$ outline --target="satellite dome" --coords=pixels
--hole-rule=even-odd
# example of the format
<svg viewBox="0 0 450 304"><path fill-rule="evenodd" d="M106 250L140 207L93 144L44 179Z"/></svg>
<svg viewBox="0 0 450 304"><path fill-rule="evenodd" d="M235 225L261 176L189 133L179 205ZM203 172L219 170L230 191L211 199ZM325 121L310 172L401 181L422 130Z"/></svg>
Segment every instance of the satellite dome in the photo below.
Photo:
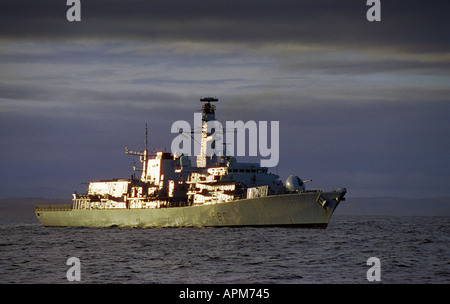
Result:
<svg viewBox="0 0 450 304"><path fill-rule="evenodd" d="M286 183L285 185L288 191L291 192L296 192L303 191L305 190L305 186L303 182L298 176L291 175L286 179Z"/></svg>

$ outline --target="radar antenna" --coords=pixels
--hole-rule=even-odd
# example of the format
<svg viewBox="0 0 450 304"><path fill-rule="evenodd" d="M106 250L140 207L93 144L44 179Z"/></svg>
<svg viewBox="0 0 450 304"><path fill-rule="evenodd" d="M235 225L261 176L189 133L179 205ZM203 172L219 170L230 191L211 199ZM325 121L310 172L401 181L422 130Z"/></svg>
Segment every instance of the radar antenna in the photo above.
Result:
<svg viewBox="0 0 450 304"><path fill-rule="evenodd" d="M133 169L136 171L142 171L143 173L143 177L145 178L147 177L148 161L149 154L148 149L148 133L147 122L145 125L145 134L144 147L144 151L139 151L141 150L136 151L128 150L128 148L125 148L125 153L129 155L135 155L140 156L140 160L143 164L143 166L142 170L136 169L136 167L134 164Z"/></svg>
<svg viewBox="0 0 450 304"><path fill-rule="evenodd" d="M204 97L199 100L202 102L217 102L218 100L218 98L214 97Z"/></svg>

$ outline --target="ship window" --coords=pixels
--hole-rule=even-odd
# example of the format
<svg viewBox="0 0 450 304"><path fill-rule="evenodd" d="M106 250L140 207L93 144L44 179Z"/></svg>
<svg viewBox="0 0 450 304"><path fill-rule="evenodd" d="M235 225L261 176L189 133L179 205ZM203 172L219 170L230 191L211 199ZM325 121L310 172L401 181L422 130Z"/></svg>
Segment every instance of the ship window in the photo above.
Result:
<svg viewBox="0 0 450 304"><path fill-rule="evenodd" d="M245 170L244 169L240 169L239 172L245 172Z"/></svg>
<svg viewBox="0 0 450 304"><path fill-rule="evenodd" d="M250 169L246 169L246 172L249 173L250 171Z"/></svg>

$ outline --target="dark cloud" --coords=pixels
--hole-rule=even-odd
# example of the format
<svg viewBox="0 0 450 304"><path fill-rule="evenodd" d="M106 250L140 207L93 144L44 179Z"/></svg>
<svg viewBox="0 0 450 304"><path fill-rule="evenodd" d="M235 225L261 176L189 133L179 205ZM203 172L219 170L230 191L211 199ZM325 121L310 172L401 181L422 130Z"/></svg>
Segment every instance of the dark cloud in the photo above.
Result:
<svg viewBox="0 0 450 304"><path fill-rule="evenodd" d="M299 63L291 63L285 67L288 70L297 70L320 71L321 73L332 74L362 74L360 75L379 73L406 72L413 70L425 70L436 75L444 75L450 68L450 62L447 58L443 60L436 58L433 60L425 60L421 61L420 58L373 58L367 57L363 59L353 58L341 58L340 60L332 59L327 59L311 61Z"/></svg>
<svg viewBox="0 0 450 304"><path fill-rule="evenodd" d="M285 1L270 0L248 1L235 0L227 1L145 1L141 0L129 1L82 1L82 21L77 23L66 22L67 7L64 1L52 0L34 1L12 0L2 1L0 13L0 37L6 38L35 39L123 39L152 41L197 41L247 43L252 44L293 42L297 43L320 44L345 48L349 47L372 48L398 48L416 51L438 52L449 48L447 6L446 1L382 1L382 22L367 22L366 15L368 8L364 1L327 0Z"/></svg>

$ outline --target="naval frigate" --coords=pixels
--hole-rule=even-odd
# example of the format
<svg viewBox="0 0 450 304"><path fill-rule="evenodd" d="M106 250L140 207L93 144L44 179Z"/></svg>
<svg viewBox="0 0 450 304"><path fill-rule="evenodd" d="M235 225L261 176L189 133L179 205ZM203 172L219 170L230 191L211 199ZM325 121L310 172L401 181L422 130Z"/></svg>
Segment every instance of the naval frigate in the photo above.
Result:
<svg viewBox="0 0 450 304"><path fill-rule="evenodd" d="M207 155L206 150L207 142L211 140L214 131L208 128L208 121L215 121L215 114L217 98L213 97L200 98L202 104L201 149L194 166L189 156L160 151L150 153L147 146L147 126L145 130L145 146L143 151L132 151L125 148L126 154L139 156L142 166L140 179L133 175L127 179L110 179L90 182L86 193L82 194L74 193L71 204L35 206L35 215L44 226L127 227L155 228L162 227L279 226L314 228L326 228L334 211L340 202L345 200L346 188L340 188L328 190L306 189L306 180L302 180L298 176L290 175L283 184L278 175L269 172L268 168L255 163L238 162L235 157L224 155Z"/></svg>

